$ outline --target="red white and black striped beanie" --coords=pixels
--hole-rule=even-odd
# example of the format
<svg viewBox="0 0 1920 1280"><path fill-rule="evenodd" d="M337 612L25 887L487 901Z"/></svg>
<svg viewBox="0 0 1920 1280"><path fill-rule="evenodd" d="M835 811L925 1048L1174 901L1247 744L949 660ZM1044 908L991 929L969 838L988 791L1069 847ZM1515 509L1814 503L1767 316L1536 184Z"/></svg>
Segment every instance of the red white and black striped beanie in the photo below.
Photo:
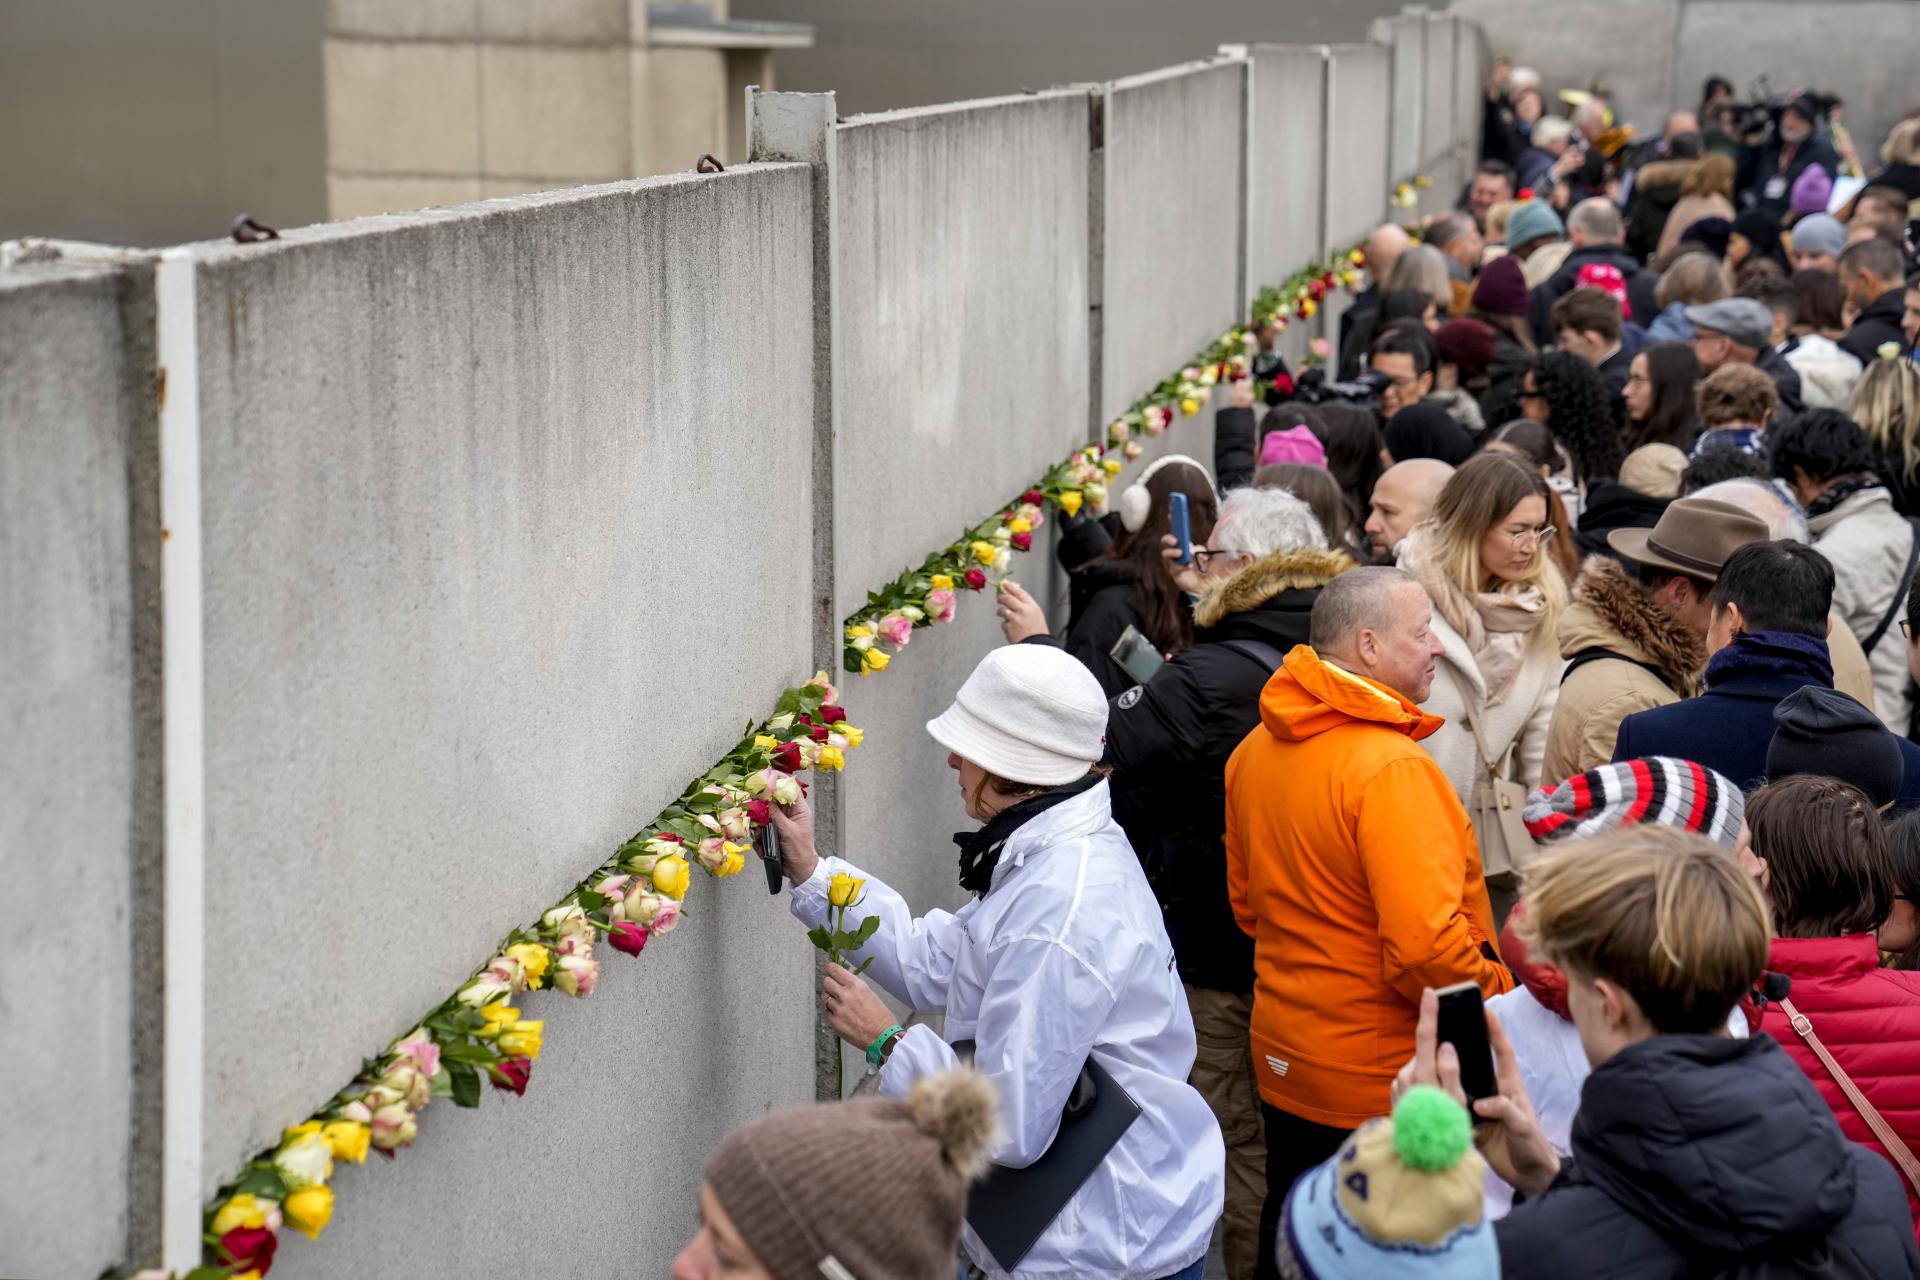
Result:
<svg viewBox="0 0 1920 1280"><path fill-rule="evenodd" d="M1703 834L1730 851L1735 847L1743 822L1745 798L1740 789L1720 773L1690 761L1668 757L1650 757L1604 765L1571 778L1553 788L1532 791L1522 817L1534 840L1543 843L1589 838L1608 831L1645 824L1671 827Z"/></svg>

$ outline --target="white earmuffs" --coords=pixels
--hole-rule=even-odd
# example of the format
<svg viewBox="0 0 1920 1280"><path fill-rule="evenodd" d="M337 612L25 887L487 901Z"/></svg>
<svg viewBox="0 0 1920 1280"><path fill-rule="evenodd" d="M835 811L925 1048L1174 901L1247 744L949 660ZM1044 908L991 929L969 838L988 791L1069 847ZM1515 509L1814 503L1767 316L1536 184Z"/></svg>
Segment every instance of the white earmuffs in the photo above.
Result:
<svg viewBox="0 0 1920 1280"><path fill-rule="evenodd" d="M1137 532L1144 526L1150 514L1151 499L1146 483L1161 469L1169 464L1178 463L1190 466L1203 477L1217 504L1219 500L1212 478L1203 465L1186 455L1170 454L1156 460L1145 469L1137 480L1120 495L1118 509L1123 527L1128 532Z"/></svg>

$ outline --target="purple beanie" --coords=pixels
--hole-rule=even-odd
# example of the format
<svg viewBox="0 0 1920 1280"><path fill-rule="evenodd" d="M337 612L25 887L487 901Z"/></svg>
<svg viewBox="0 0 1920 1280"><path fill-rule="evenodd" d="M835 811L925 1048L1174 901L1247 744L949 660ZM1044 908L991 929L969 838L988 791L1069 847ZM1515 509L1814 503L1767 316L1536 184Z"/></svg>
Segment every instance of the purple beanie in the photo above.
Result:
<svg viewBox="0 0 1920 1280"><path fill-rule="evenodd" d="M1831 176L1817 164L1810 164L1794 182L1790 197L1792 211L1797 214L1813 214L1826 212L1833 185Z"/></svg>
<svg viewBox="0 0 1920 1280"><path fill-rule="evenodd" d="M1284 463L1294 463L1323 468L1328 465L1323 444L1305 424L1292 427L1268 433L1263 440L1258 462L1260 467Z"/></svg>
<svg viewBox="0 0 1920 1280"><path fill-rule="evenodd" d="M1471 304L1474 308L1492 315L1526 316L1529 311L1529 293L1521 263L1510 256L1503 255L1492 260L1483 267L1472 295Z"/></svg>

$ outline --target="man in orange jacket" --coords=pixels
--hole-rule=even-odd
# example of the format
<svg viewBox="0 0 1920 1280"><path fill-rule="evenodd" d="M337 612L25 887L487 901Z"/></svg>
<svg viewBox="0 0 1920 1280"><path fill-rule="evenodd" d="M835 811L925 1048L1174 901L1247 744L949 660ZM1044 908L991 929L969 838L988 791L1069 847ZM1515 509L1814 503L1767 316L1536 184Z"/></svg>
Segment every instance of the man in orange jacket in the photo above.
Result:
<svg viewBox="0 0 1920 1280"><path fill-rule="evenodd" d="M1256 987L1251 1036L1269 1151L1260 1276L1276 1275L1272 1240L1287 1193L1298 1175L1334 1154L1352 1129L1389 1109L1391 1079L1411 1055L1422 990L1473 980L1488 996L1510 989L1513 980L1495 950L1496 931L1471 823L1451 784L1419 742L1443 724L1415 705L1428 694L1440 645L1430 628L1430 605L1422 587L1398 568L1362 568L1333 579L1312 608L1309 645L1296 646L1263 689L1260 724L1237 748L1226 769L1226 849L1229 893L1239 926L1255 939Z"/></svg>

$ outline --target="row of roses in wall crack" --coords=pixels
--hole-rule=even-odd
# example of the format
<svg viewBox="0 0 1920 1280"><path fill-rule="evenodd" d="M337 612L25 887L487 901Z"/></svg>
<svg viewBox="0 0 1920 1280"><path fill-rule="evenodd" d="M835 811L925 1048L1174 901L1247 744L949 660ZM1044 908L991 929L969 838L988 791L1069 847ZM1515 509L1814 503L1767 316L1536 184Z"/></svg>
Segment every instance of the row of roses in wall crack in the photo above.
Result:
<svg viewBox="0 0 1920 1280"><path fill-rule="evenodd" d="M420 1112L437 1097L475 1108L487 1089L523 1095L543 1046L543 1021L527 1017L515 1001L545 988L586 999L601 979L601 946L632 957L680 924L695 867L717 880L740 873L772 805L804 795L803 771L839 771L863 738L839 704L839 693L824 671L783 693L771 718L755 728L654 820L531 925L512 931L490 959L407 1033L367 1061L354 1081L246 1166L209 1204L205 1219L206 1262L185 1280L259 1280L270 1268L285 1227L316 1239L333 1219L333 1171L340 1162L364 1163L371 1151L390 1158L416 1141ZM916 629L952 620L961 591L980 591L1007 572L1013 551L1027 551L1048 507L1071 515L1105 505L1107 484L1143 449L1140 442L1199 412L1217 382L1249 376L1250 329L1236 327L1109 424L1107 440L1078 449L997 514L869 597L866 607L845 623L844 666L863 677L884 670ZM1252 309L1256 326L1311 319L1334 288L1356 286L1365 257L1357 245L1261 291ZM1400 185L1394 202L1409 205L1417 179ZM168 1272L149 1271L136 1280L163 1278Z"/></svg>

